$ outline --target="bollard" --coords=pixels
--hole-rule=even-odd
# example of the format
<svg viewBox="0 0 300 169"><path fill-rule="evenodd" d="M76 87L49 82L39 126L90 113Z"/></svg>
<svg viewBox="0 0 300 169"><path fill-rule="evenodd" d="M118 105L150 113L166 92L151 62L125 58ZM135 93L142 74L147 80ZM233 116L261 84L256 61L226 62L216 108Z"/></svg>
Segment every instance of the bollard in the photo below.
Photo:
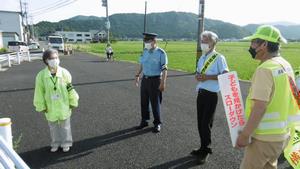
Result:
<svg viewBox="0 0 300 169"><path fill-rule="evenodd" d="M7 144L10 148L13 148L12 140L11 123L11 119L9 118L1 118L0 121L0 136ZM3 151L1 150L0 149L1 158L6 161L6 164L3 166L0 165L0 169L2 167L6 168L8 165L10 169L14 167L14 163L7 157L5 155ZM4 164L3 162L2 164Z"/></svg>
<svg viewBox="0 0 300 169"><path fill-rule="evenodd" d="M31 60L30 51L27 51L27 53L28 61L31 62Z"/></svg>
<svg viewBox="0 0 300 169"><path fill-rule="evenodd" d="M11 148L13 147L12 142L12 137L11 126L12 122L11 124L11 119L9 118L1 118L0 121L0 136L2 136L2 137L8 144Z"/></svg>
<svg viewBox="0 0 300 169"><path fill-rule="evenodd" d="M9 67L11 67L11 59L10 54L7 54L8 66Z"/></svg>
<svg viewBox="0 0 300 169"><path fill-rule="evenodd" d="M20 52L17 52L17 64L20 64L21 62L21 61L20 58L21 60Z"/></svg>

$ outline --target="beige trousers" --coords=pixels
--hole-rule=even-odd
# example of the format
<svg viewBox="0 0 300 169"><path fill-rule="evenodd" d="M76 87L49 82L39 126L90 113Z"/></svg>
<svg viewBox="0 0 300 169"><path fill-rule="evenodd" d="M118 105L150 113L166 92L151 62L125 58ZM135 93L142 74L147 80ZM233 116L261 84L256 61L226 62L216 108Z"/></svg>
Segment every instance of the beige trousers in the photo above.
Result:
<svg viewBox="0 0 300 169"><path fill-rule="evenodd" d="M244 157L240 166L240 169L277 169L277 160L285 147L286 143L286 141L278 142L267 142L258 140L254 138L252 138L252 143L245 148Z"/></svg>

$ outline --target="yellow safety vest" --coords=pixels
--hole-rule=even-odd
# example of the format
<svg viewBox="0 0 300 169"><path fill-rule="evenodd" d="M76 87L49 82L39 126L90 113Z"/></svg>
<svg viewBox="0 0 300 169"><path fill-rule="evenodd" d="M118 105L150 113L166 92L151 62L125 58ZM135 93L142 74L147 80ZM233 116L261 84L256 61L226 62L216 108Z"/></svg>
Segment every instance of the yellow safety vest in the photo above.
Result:
<svg viewBox="0 0 300 169"><path fill-rule="evenodd" d="M270 101L266 109L266 111L259 125L255 131L255 134L267 135L270 134L283 134L288 132L288 128L292 126L290 125L300 124L300 111L296 100L293 96L291 89L288 75L286 71L292 71L292 68L285 69L279 64L271 60L267 60L258 67L261 68L271 69L274 83L274 91L273 96ZM245 108L246 119L248 119L250 115L251 109L253 102L250 98L251 98L251 87L249 94L246 100L246 110Z"/></svg>

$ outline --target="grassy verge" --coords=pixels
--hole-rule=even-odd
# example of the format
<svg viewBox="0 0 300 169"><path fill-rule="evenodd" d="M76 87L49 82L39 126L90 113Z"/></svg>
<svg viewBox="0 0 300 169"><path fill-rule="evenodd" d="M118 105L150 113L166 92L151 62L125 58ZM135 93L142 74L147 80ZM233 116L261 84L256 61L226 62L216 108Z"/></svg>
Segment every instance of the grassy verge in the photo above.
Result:
<svg viewBox="0 0 300 169"><path fill-rule="evenodd" d="M249 42L220 42L217 46L217 51L225 56L229 67L231 71L237 71L240 79L246 80L250 79L256 67L258 66L259 62L251 58L248 52ZM196 46L196 42L175 41L171 41L166 44L165 42L159 42L159 46L167 51L169 62L169 68L179 70L190 72L194 72L195 68ZM121 41L116 43L112 44L113 49L116 60L130 61L137 62L141 54L142 48L142 41ZM282 56L288 60L294 68L300 67L300 43L290 43L282 46L281 51ZM96 54L104 57L105 53L105 44L73 44L73 48L82 51Z"/></svg>

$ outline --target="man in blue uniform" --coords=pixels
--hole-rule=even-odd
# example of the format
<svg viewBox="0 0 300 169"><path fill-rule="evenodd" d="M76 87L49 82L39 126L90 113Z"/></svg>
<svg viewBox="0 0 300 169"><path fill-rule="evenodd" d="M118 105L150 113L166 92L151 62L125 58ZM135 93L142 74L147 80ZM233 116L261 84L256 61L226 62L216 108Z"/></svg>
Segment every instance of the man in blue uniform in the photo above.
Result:
<svg viewBox="0 0 300 169"><path fill-rule="evenodd" d="M135 83L137 87L140 79L140 74L143 74L141 82L140 92L141 94L141 122L137 129L142 129L148 126L148 121L150 118L150 110L149 104L150 102L154 118L154 125L153 132L160 132L161 128L160 106L162 99L162 92L166 89L167 69L167 64L168 62L167 55L164 50L158 47L156 39L157 34L153 33L143 33L144 39L145 48L141 57L140 58L140 65L136 73L135 78Z"/></svg>

